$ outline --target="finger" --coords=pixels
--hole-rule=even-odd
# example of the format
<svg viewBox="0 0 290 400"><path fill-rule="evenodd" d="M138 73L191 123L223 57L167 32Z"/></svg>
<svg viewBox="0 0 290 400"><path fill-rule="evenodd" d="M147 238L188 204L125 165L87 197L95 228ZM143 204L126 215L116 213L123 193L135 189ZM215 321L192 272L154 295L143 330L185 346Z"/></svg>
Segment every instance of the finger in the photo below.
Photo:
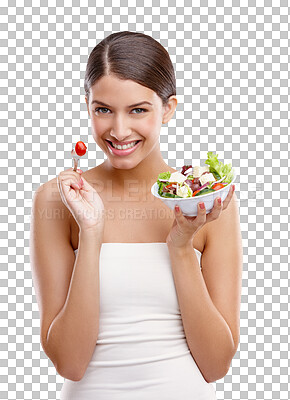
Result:
<svg viewBox="0 0 290 400"><path fill-rule="evenodd" d="M64 176L66 177L59 180L62 182L73 182L76 186L77 184L78 189L81 188L82 184L82 178L79 176L75 177L77 176Z"/></svg>
<svg viewBox="0 0 290 400"><path fill-rule="evenodd" d="M77 173L79 172L74 173L70 173L66 172L65 173L61 172L58 177L60 182L64 182L65 180L67 183L69 179L71 181L77 183L79 182L81 178L81 174Z"/></svg>
<svg viewBox="0 0 290 400"><path fill-rule="evenodd" d="M172 228L176 226L177 224L176 218L175 218L172 225Z"/></svg>
<svg viewBox="0 0 290 400"><path fill-rule="evenodd" d="M68 191L67 189L66 191L66 186L65 182L68 182L68 178L64 178L64 176L59 175L57 178L57 182L59 190L63 198L66 200L65 192L66 194ZM73 182L75 181L75 177L69 177L69 182Z"/></svg>
<svg viewBox="0 0 290 400"><path fill-rule="evenodd" d="M63 171L59 174L59 178L60 180L67 179L68 177L77 179L79 182L82 175L82 173L75 171L75 172L71 170L65 170L67 171Z"/></svg>
<svg viewBox="0 0 290 400"><path fill-rule="evenodd" d="M82 173L84 172L80 169L77 169L76 171L72 168L67 171L69 171L73 173L83 174Z"/></svg>
<svg viewBox="0 0 290 400"><path fill-rule="evenodd" d="M70 178L74 179L80 184L81 182L82 172L81 170L75 171L74 171L71 169L64 171L59 174L59 175L62 180L65 179Z"/></svg>
<svg viewBox="0 0 290 400"><path fill-rule="evenodd" d="M181 227L185 224L184 223L186 220L182 213L182 212L179 206L176 205L174 208L174 212L177 224Z"/></svg>
<svg viewBox="0 0 290 400"><path fill-rule="evenodd" d="M86 199L92 201L95 195L95 190L87 181L84 177L81 177L80 180L80 185L82 192L82 193Z"/></svg>
<svg viewBox="0 0 290 400"><path fill-rule="evenodd" d="M70 179L60 179L58 180L59 184L59 188L61 193L62 200L68 209L70 209L70 205L72 201L75 201L78 196L79 191L80 192L79 188L75 186L75 182L74 182L71 177Z"/></svg>
<svg viewBox="0 0 290 400"><path fill-rule="evenodd" d="M68 176L68 174L73 174L71 175L76 176L78 177L82 175L83 171L79 169L75 171L72 169L68 170L65 172Z"/></svg>
<svg viewBox="0 0 290 400"><path fill-rule="evenodd" d="M80 182L82 186L82 189L86 191L90 190L91 189L91 185L88 183L84 177L81 177Z"/></svg>
<svg viewBox="0 0 290 400"><path fill-rule="evenodd" d="M73 167L70 168L65 170L60 173L65 173L71 171L69 172L74 172L83 173L83 172L80 168L76 168L78 169L76 170L75 171Z"/></svg>
<svg viewBox="0 0 290 400"><path fill-rule="evenodd" d="M223 209L226 209L232 198L234 194L235 186L236 185L231 185L231 187L228 194L226 198L223 202Z"/></svg>
<svg viewBox="0 0 290 400"><path fill-rule="evenodd" d="M57 184L59 191L61 195L61 197L65 205L68 206L64 193L62 187L61 180L59 176L57 176Z"/></svg>
<svg viewBox="0 0 290 400"><path fill-rule="evenodd" d="M198 211L197 215L196 220L195 220L198 226L205 224L206 220L207 217L205 204L203 202L199 202L201 203L198 203L197 210Z"/></svg>
<svg viewBox="0 0 290 400"><path fill-rule="evenodd" d="M214 200L214 204L212 210L208 213L206 217L206 221L207 223L217 219L219 216L223 208L223 206L222 202L219 202L219 198L221 201L221 198L219 197L215 199Z"/></svg>
<svg viewBox="0 0 290 400"><path fill-rule="evenodd" d="M175 215L177 224L181 230L185 233L191 232L193 228L198 226L198 224L192 224L192 223L191 219L196 220L197 217L192 218L188 217L185 217L182 213L182 212L179 207L179 212L177 209L178 206L175 206L174 211L175 209ZM189 221L190 219L190 223Z"/></svg>
<svg viewBox="0 0 290 400"><path fill-rule="evenodd" d="M81 188L80 192L83 199L84 199L90 203L92 202L99 201L99 195L97 194L95 189L88 183L84 177L82 177L81 180Z"/></svg>
<svg viewBox="0 0 290 400"><path fill-rule="evenodd" d="M66 192L68 192L71 188L75 189L80 190L81 186L80 185L79 180L76 179L76 177L70 177L70 176L66 178L61 180L63 190Z"/></svg>

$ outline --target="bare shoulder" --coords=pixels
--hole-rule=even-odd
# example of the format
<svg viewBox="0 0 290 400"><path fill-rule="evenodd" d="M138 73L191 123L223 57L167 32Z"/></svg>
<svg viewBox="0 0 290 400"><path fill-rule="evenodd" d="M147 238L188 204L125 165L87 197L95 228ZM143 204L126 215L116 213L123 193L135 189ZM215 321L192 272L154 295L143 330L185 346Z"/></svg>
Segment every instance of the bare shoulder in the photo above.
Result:
<svg viewBox="0 0 290 400"><path fill-rule="evenodd" d="M35 203L36 197L38 201L37 204L42 206L45 208L41 211L46 214L44 217L49 218L55 218L62 219L64 223L69 221L70 217L72 217L70 212L65 205L62 200L60 194L57 183L57 177L52 179L39 186L34 194L33 198Z"/></svg>
<svg viewBox="0 0 290 400"><path fill-rule="evenodd" d="M235 192L227 208L223 210L219 218L205 225L205 246L201 260L203 276L207 286L209 293L214 304L223 316L228 324L232 332L236 347L237 347L239 339L239 322L241 294L243 259L242 240L238 202Z"/></svg>
<svg viewBox="0 0 290 400"><path fill-rule="evenodd" d="M102 164L99 165L93 168L87 170L82 173L82 175L87 181L87 182L95 188L104 186L107 176Z"/></svg>
<svg viewBox="0 0 290 400"><path fill-rule="evenodd" d="M48 197L47 196L51 199L49 200L60 201L61 201L61 199L58 188L57 183L57 177L54 178L42 184L37 188L36 192L39 196L40 194L44 197Z"/></svg>

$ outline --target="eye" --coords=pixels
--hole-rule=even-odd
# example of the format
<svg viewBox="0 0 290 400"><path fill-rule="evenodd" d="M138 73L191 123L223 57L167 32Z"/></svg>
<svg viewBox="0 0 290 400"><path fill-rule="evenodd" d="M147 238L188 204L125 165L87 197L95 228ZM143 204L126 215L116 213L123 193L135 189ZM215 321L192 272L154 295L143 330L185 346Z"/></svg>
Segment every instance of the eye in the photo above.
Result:
<svg viewBox="0 0 290 400"><path fill-rule="evenodd" d="M133 108L133 112L135 110L141 110L141 112L137 112L136 114L140 114L147 111L146 109L140 108L135 108L134 110ZM97 107L95 110L95 112L99 112L100 110L110 110L107 108L101 107ZM102 111L101 114L107 114L109 113L105 112Z"/></svg>
<svg viewBox="0 0 290 400"><path fill-rule="evenodd" d="M109 110L107 108L101 107L97 107L95 110L95 112L98 112L100 110ZM108 114L106 113L100 112L103 114Z"/></svg>
<svg viewBox="0 0 290 400"><path fill-rule="evenodd" d="M148 110L141 108L136 108L133 110L141 110L145 112ZM136 114L140 114L142 113L138 113Z"/></svg>

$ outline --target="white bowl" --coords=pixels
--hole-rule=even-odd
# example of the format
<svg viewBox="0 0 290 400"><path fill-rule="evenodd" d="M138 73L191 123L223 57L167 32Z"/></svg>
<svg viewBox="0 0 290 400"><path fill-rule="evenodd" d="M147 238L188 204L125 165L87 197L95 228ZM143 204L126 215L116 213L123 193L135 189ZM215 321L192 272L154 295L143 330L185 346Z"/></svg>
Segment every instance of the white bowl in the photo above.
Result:
<svg viewBox="0 0 290 400"><path fill-rule="evenodd" d="M232 184L236 181L236 175L234 171L234 177L231 183L223 188L213 192L198 196L189 198L169 198L163 197L158 194L158 186L157 181L151 188L151 193L156 197L163 201L170 209L174 210L175 205L179 206L182 213L187 216L197 216L197 207L199 202L204 202L206 210L207 215L212 209L214 205L214 201L217 197L221 197L222 202L225 200Z"/></svg>

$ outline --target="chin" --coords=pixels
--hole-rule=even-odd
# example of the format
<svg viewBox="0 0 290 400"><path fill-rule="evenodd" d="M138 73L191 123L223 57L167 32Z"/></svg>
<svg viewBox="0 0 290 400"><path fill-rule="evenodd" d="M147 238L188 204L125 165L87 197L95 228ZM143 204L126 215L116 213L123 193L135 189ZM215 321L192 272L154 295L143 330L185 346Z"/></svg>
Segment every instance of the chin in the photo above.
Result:
<svg viewBox="0 0 290 400"><path fill-rule="evenodd" d="M142 160L135 161L131 160L112 160L109 156L108 159L112 166L113 167L117 169L127 170L135 168Z"/></svg>

